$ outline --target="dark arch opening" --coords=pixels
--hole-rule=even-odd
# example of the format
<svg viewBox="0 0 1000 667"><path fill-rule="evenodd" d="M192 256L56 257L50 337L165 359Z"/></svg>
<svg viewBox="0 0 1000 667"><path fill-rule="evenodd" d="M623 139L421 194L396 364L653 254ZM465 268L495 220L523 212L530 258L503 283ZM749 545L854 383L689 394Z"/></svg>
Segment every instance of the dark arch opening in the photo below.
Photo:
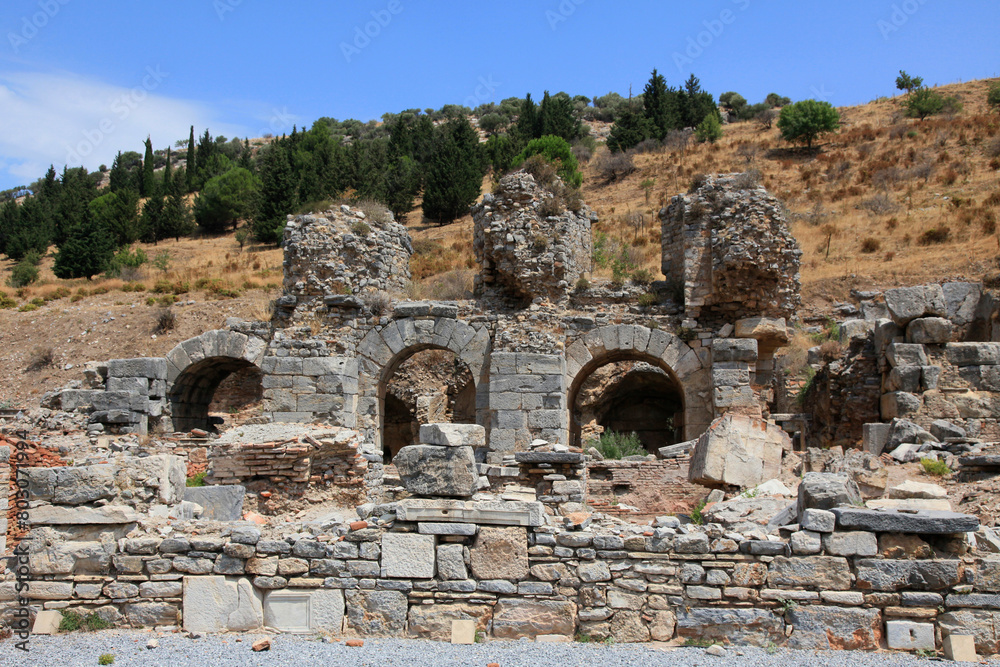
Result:
<svg viewBox="0 0 1000 667"><path fill-rule="evenodd" d="M601 431L624 433L635 432L648 452L655 453L661 447L682 441L684 430L684 401L682 388L672 371L660 361L642 355L619 352L601 359L593 361L578 373L569 394L570 422L570 441L572 446L585 446L588 441L598 438Z"/></svg>
<svg viewBox="0 0 1000 667"><path fill-rule="evenodd" d="M379 387L380 423L379 430L384 461L388 464L402 447L418 443L419 425L429 423L476 423L476 389L472 373L453 351L441 348L426 346L405 352L387 368Z"/></svg>
<svg viewBox="0 0 1000 667"><path fill-rule="evenodd" d="M233 374L241 374L245 382L261 382L262 375L254 364L243 359L227 357L213 357L191 364L175 380L168 396L174 431L189 431L196 428L210 431L215 430L215 425L209 414L216 393L222 383ZM254 387L248 393L263 392L260 388Z"/></svg>

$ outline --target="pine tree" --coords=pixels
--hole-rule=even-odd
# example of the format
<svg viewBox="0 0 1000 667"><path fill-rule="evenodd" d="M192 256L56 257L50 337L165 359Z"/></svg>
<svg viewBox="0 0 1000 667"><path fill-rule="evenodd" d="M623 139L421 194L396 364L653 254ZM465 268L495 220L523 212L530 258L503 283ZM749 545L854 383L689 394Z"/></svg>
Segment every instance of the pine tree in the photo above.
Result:
<svg viewBox="0 0 1000 667"><path fill-rule="evenodd" d="M171 237L178 241L181 236L185 236L191 233L195 227L192 214L186 203L184 194L179 187L175 189L166 200L162 215L160 233L160 237L165 239Z"/></svg>
<svg viewBox="0 0 1000 667"><path fill-rule="evenodd" d="M610 131L607 143L608 148L613 152L620 152L629 150L645 139L649 138L651 131L651 124L642 111L640 111L634 103L630 102L624 106Z"/></svg>
<svg viewBox="0 0 1000 667"><path fill-rule="evenodd" d="M122 152L120 150L114 160L109 175L109 188L113 193L124 189L132 189L132 176L124 163Z"/></svg>
<svg viewBox="0 0 1000 667"><path fill-rule="evenodd" d="M111 235L96 222L87 211L80 223L71 230L55 256L53 271L58 278L67 279L85 277L89 280L95 275L105 270L108 263L114 256L115 248Z"/></svg>
<svg viewBox="0 0 1000 667"><path fill-rule="evenodd" d="M185 175L185 181L188 193L196 191L197 166L197 159L194 135L194 128L191 126L186 158Z"/></svg>
<svg viewBox="0 0 1000 667"><path fill-rule="evenodd" d="M662 140L670 130L677 128L679 124L679 117L677 109L677 92L667 87L665 78L654 68L649 81L645 86L643 95L644 115L650 123L650 132L652 137Z"/></svg>
<svg viewBox="0 0 1000 667"><path fill-rule="evenodd" d="M540 130L538 119L538 110L529 93L528 93L521 105L519 116L515 127L517 135L522 145L526 145L531 140L540 136L539 130Z"/></svg>
<svg viewBox="0 0 1000 667"><path fill-rule="evenodd" d="M143 208L140 220L140 226L142 233L142 242L157 244L159 240L163 239L165 235L164 231L165 223L165 206L166 200L161 192L147 199Z"/></svg>
<svg viewBox="0 0 1000 667"><path fill-rule="evenodd" d="M155 173L155 168L154 155L151 140L148 136L145 145L145 153L143 161L143 166L142 177L140 185L140 194L145 197L152 196L156 192Z"/></svg>
<svg viewBox="0 0 1000 667"><path fill-rule="evenodd" d="M539 128L535 138L550 135L559 136L567 141L571 141L579 137L582 133L582 125L574 116L571 102L564 93L553 97L546 90L539 110L537 123Z"/></svg>
<svg viewBox="0 0 1000 667"><path fill-rule="evenodd" d="M425 216L442 224L450 222L467 213L470 206L479 196L485 171L486 161L478 140L478 134L463 116L451 121L438 129L434 150L426 170L423 206Z"/></svg>

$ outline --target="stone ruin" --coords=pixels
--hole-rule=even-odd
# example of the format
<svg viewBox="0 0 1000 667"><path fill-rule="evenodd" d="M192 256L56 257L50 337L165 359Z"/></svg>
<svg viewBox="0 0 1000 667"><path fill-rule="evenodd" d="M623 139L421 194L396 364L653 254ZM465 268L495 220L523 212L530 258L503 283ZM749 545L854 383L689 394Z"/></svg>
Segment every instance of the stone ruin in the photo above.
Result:
<svg viewBox="0 0 1000 667"><path fill-rule="evenodd" d="M775 199L736 176L711 177L662 211L664 281L657 304L641 307L601 285L577 290L577 278L589 270L591 212L542 217L538 207L548 195L521 172L510 176L476 208L477 301L388 301L377 294L401 288L412 247L403 227L349 208L290 220L285 237L285 290L271 323L234 322L181 344L162 359L117 360L90 366L84 383L45 396L45 423L83 424L91 439L62 452L74 460L39 467L41 444L11 439L0 450L0 484L10 475L10 446L23 453L11 530L33 579L26 595L16 596L17 572L9 563L0 585L0 617L15 628L19 608L43 624L64 609L97 614L111 623L205 632L260 630L449 639L456 621L470 623L487 638L571 639L578 634L621 642L686 639L823 649L933 649L969 633L982 653L996 652L1000 540L974 516L950 512L938 486L908 483L889 489L876 440L887 426L897 447L966 455L970 475L996 475L1000 461L984 444L934 421L942 379L966 382L963 393L989 392L1000 356L990 344L952 339L983 335L984 294L939 300L931 287L917 297L885 293L885 320L842 328L885 374L874 381L886 423L865 429L866 452L802 450L826 425L779 411L782 384L773 353L789 340L786 322L798 306L798 253ZM654 376L643 388L670 397L672 427L655 454L608 462L583 439L580 398L596 370L621 361ZM386 405L390 377L413 355L428 348L450 352L472 377L476 424L418 423L416 444L386 450ZM224 377L250 367L261 370L264 398L263 419L210 439L209 401ZM650 515L617 499L636 498L652 493L687 502L687 513ZM954 410L992 409L992 401L945 393ZM822 370L831 394L849 376ZM205 472L209 487L184 487L192 471ZM996 424L980 416L979 434Z"/></svg>

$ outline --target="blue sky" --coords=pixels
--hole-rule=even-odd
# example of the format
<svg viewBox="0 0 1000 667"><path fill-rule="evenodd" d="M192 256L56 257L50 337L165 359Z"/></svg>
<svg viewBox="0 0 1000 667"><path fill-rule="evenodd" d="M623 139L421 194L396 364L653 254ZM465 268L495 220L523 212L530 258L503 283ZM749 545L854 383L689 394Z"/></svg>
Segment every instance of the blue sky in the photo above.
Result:
<svg viewBox="0 0 1000 667"><path fill-rule="evenodd" d="M446 103L477 103L550 90L593 96L609 92L640 92L654 66L675 86L693 72L714 95L733 89L755 103L772 91L797 99L822 98L836 105L852 105L893 93L896 71L902 68L933 85L1000 75L1000 4L994 0L844 0L824 3L795 0L704 0L700 2L613 2L609 0L506 0L492 3L444 0L364 0L350 3L309 0L4 0L0 13L0 190L33 181L51 164L96 168L120 150L139 150L148 133L158 149L186 137L189 124L231 137L287 132L323 116L369 119L406 108L439 108Z"/></svg>

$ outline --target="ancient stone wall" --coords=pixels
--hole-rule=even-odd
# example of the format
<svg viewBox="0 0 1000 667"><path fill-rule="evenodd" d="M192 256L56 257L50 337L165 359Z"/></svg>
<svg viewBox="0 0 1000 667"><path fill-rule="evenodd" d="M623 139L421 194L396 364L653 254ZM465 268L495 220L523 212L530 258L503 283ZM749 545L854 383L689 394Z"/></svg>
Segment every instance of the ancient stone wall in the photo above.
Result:
<svg viewBox="0 0 1000 667"><path fill-rule="evenodd" d="M730 322L747 317L760 316L788 318L794 314L800 302L799 266L801 253L788 228L781 203L742 174L705 176L691 193L674 196L669 206L660 211L662 234L662 270L668 282L683 288L685 314L689 320Z"/></svg>
<svg viewBox="0 0 1000 667"><path fill-rule="evenodd" d="M472 619L486 637L505 639L584 635L619 642L666 641L677 638L815 649L934 649L946 633L974 633L980 653L998 650L991 623L1000 610L1000 561L969 554L964 538L944 531L976 529L974 518L957 515L942 519L877 513L859 509L803 510L797 532L771 536L737 533L719 524L696 526L666 516L650 526L619 525L616 529L565 530L545 523L541 503L480 503L413 499L365 511L383 515L321 534L266 534L251 524L174 523L175 531L167 538L139 524L122 540L55 545L42 529L30 539L32 582L26 596L36 603L96 613L112 623L142 626L182 626L191 632L248 631L266 626L288 631L312 630L352 635L448 639L453 619ZM0 582L0 605L12 604L14 581ZM814 487L811 503L822 502L822 491Z"/></svg>
<svg viewBox="0 0 1000 667"><path fill-rule="evenodd" d="M494 295L522 303L538 298L559 301L565 300L580 278L592 270L592 250L591 223L598 221L595 213L585 205L574 211L558 207L561 211L549 210L558 199L553 193L538 185L533 177L522 170L502 178L494 192L484 195L482 202L473 207L474 229L473 248L482 273L476 277L476 292L478 296Z"/></svg>

